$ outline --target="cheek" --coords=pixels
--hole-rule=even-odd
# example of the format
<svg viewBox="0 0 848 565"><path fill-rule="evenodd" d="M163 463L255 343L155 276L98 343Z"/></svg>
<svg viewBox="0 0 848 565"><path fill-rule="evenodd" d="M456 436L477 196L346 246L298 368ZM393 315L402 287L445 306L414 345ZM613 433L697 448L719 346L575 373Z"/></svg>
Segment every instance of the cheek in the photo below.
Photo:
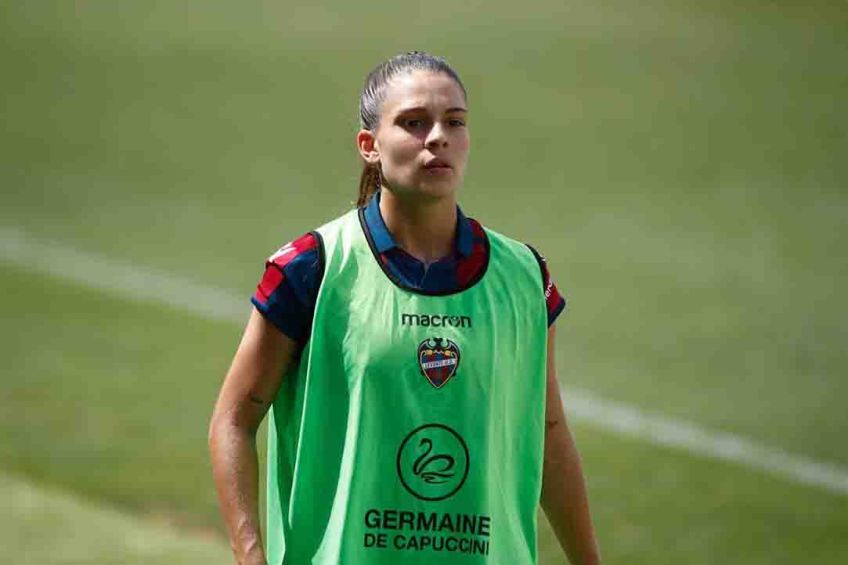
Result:
<svg viewBox="0 0 848 565"><path fill-rule="evenodd" d="M456 130L452 141L455 147L459 149L467 151L470 143L470 135L467 127L460 129Z"/></svg>
<svg viewBox="0 0 848 565"><path fill-rule="evenodd" d="M385 162L391 166L398 167L402 167L409 164L410 162L414 162L421 148L417 139L404 137L395 139L388 139L384 145L382 153Z"/></svg>
<svg viewBox="0 0 848 565"><path fill-rule="evenodd" d="M463 160L467 159L470 147L470 141L469 136L466 134L457 139L455 143L456 152L463 156Z"/></svg>

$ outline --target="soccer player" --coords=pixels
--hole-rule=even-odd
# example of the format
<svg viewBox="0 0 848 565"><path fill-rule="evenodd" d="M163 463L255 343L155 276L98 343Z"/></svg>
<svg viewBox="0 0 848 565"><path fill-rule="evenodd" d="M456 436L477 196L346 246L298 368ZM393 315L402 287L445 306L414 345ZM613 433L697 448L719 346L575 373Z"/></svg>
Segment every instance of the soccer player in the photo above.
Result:
<svg viewBox="0 0 848 565"><path fill-rule="evenodd" d="M576 565L600 563L580 462L564 415L554 365L554 322L565 305L539 253L466 217L455 202L470 150L466 91L456 72L442 59L419 51L392 57L369 73L360 100L361 129L355 139L364 163L357 208L282 247L270 257L253 299L254 309L219 396L210 425L209 441L216 488L238 564L338 565L461 564L536 565L537 506L540 502L569 560ZM260 539L255 432L269 410L266 546Z"/></svg>

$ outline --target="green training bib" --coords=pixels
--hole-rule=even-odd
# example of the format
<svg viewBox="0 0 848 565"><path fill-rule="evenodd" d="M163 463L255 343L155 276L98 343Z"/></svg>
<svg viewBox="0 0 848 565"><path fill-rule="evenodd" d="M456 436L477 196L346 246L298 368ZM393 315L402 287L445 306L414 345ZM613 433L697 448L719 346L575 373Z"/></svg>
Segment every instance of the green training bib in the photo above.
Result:
<svg viewBox="0 0 848 565"><path fill-rule="evenodd" d="M316 304L311 334L298 364L285 376L269 418L267 493L267 552L270 565L536 565L537 509L541 488L543 454L547 320L539 265L528 247L488 229L489 265L477 283L454 294L432 295L405 289L384 271L365 234L361 212L355 210L318 229L326 265Z"/></svg>

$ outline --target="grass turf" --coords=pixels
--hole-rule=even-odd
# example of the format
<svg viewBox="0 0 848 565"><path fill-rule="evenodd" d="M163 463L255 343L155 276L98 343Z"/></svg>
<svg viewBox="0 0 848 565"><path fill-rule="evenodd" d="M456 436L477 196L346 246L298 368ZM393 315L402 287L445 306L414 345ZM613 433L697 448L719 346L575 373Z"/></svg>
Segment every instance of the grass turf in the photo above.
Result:
<svg viewBox="0 0 848 565"><path fill-rule="evenodd" d="M466 213L542 249L571 305L558 333L563 381L635 405L748 436L788 450L846 465L845 340L846 237L848 118L841 103L848 95L846 13L831 3L748 2L709 3L432 3L424 10L395 4L374 14L344 3L332 6L206 3L201 11L188 3L12 3L0 7L4 85L0 98L0 221L78 247L249 293L270 250L344 210L354 197L357 164L352 147L357 89L367 69L387 54L419 46L445 55L459 68L471 94L472 158L462 201ZM0 466L145 514L165 513L197 528L218 522L204 457L205 418L239 329L102 297L58 281L2 269L3 387ZM617 465L606 452L630 445L581 429L605 551L611 562L663 560L656 547L671 548L680 561L694 562L717 553L729 562L795 562L803 547L839 550L838 524L829 509L841 500L646 446ZM679 465L671 475L695 478L645 490L638 479ZM716 477L729 497L753 506L720 505L698 493ZM602 481L605 465L629 468L637 458L642 472Z"/></svg>

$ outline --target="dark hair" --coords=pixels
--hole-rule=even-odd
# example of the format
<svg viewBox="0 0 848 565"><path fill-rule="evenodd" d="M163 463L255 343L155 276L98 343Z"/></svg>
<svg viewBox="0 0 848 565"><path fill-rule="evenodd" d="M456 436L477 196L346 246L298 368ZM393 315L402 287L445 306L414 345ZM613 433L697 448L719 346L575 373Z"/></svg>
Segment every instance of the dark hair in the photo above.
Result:
<svg viewBox="0 0 848 565"><path fill-rule="evenodd" d="M396 76L417 70L423 70L446 74L458 84L467 100L467 92L458 75L443 58L420 51L412 51L394 56L375 67L367 76L360 96L359 109L361 128L375 132L379 123L381 107L384 100L388 83ZM364 206L382 184L382 172L379 165L373 165L366 162L361 175L357 206Z"/></svg>

